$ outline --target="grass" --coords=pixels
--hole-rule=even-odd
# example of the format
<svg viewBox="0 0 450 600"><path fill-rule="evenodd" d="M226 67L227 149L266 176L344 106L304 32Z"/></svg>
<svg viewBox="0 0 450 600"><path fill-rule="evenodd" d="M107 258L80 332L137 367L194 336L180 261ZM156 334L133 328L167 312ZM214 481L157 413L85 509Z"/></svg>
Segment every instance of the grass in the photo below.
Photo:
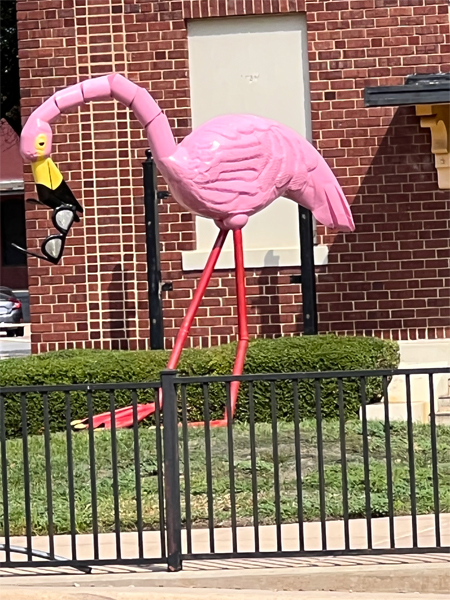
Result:
<svg viewBox="0 0 450 600"><path fill-rule="evenodd" d="M296 522L298 515L294 424L279 422L278 427L278 452L282 523ZM256 424L256 455L259 523L266 524L275 523L274 467L271 425ZM159 529L158 486L158 472L155 430L139 428L143 519L145 529ZM343 517L342 485L339 424L335 420L323 423L326 519L338 519ZM53 517L55 533L70 533L67 439L64 433L53 433L51 437L51 450ZM136 506L133 431L121 430L117 432L118 481L120 496L120 521L122 530L134 530L136 526ZM75 500L75 529L80 533L92 531L92 518L88 436L86 431L72 435ZM316 423L312 420L301 423L301 459L304 520L318 520L320 513ZM233 427L237 524L244 525L252 522L252 500L251 461L248 425L238 424ZM216 429L211 432L214 519L216 526L228 526L231 516L230 481L226 430ZM109 431L97 431L95 437L99 531L114 531L114 504L112 480L111 437ZM361 423L349 420L346 424L346 434L349 514L354 518L365 516L365 490ZM190 498L193 525L199 527L207 523L208 511L204 429L190 429L189 436L191 491ZM29 438L32 531L34 535L45 535L48 530L44 437L34 436ZM372 516L388 515L384 424L379 422L369 422L370 492ZM411 507L407 428L405 423L392 423L391 431L394 507L396 515L410 514ZM21 439L7 441L9 515L11 535L25 534L23 451ZM434 511L431 458L430 429L428 425L414 424L414 452L418 514L426 514ZM438 430L438 450L440 511L450 511L450 428L442 426ZM183 447L180 443L181 484L184 491ZM3 507L0 503L0 522L3 522ZM184 514L184 492L181 508Z"/></svg>

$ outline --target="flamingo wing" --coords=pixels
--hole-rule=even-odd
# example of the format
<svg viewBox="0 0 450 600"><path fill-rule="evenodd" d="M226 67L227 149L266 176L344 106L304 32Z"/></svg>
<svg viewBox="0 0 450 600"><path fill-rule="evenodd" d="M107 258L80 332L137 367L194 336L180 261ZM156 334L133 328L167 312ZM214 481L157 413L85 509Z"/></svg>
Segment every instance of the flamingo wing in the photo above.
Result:
<svg viewBox="0 0 450 600"><path fill-rule="evenodd" d="M292 178L292 173L287 167L287 154L298 155L298 149L295 153L293 148L287 148L287 141L279 124L261 118L248 115L231 115L214 119L194 131L182 142L170 160L172 169L178 170L184 181L184 186L189 188L194 195L201 197L201 208L199 214L216 217L224 212L228 215L239 213L250 215L260 210L284 193ZM205 209L209 209L209 214L205 214Z"/></svg>

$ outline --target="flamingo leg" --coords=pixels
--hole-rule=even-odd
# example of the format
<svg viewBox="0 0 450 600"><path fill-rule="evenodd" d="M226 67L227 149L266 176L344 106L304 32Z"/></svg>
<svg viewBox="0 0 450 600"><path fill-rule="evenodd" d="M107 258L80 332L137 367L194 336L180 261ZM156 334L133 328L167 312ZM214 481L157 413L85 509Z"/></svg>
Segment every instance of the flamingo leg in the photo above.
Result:
<svg viewBox="0 0 450 600"><path fill-rule="evenodd" d="M201 277L192 301L180 328L167 367L169 369L175 369L178 363L183 348L190 329L206 290L227 236L229 230L220 230Z"/></svg>
<svg viewBox="0 0 450 600"><path fill-rule="evenodd" d="M238 321L238 343L235 361L233 371L233 375L241 375L243 370L247 350L249 341L245 281L244 258L243 253L242 230L238 229L233 231L233 235L235 259L235 266L237 297ZM209 426L214 427L226 426L229 420L232 420L235 412L240 383L239 381L233 381L230 386L230 394L231 416L226 409L224 419L220 420L211 421ZM198 426L203 425L203 423L191 423L190 426Z"/></svg>
<svg viewBox="0 0 450 600"><path fill-rule="evenodd" d="M172 351L167 365L167 369L176 369L185 343L191 327L196 315L218 260L229 230L222 230L221 228L217 237L201 277L193 298L180 328ZM159 391L159 405L161 411L163 404L163 399L162 388Z"/></svg>
<svg viewBox="0 0 450 600"><path fill-rule="evenodd" d="M236 357L233 370L233 375L241 375L243 370L247 350L249 341L245 282L244 259L243 253L242 230L240 229L233 232L234 236L235 264L237 295L238 323L238 343ZM235 412L240 382L231 382L230 390L231 400L231 418Z"/></svg>
<svg viewBox="0 0 450 600"><path fill-rule="evenodd" d="M179 361L180 356L188 334L213 272L229 230L220 230L201 277L196 291L187 313L183 321L176 339L167 367L169 369L175 369ZM133 424L133 407L129 406L115 411L116 423L116 428L131 427ZM95 415L92 422L93 428L111 428L111 413L107 412L99 415ZM147 404L138 404L138 421L142 420L154 413L156 409L154 402ZM78 420L72 422L73 429L88 429L90 420L86 419ZM159 397L159 405L161 409L163 403L162 390L160 390Z"/></svg>

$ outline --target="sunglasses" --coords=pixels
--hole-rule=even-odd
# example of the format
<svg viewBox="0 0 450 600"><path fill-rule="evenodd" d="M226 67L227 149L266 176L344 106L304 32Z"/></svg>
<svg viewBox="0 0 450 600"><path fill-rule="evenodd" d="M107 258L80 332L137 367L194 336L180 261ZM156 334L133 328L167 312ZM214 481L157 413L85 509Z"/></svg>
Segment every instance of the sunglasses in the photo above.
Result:
<svg viewBox="0 0 450 600"><path fill-rule="evenodd" d="M22 248L13 242L11 245L20 251L28 255L56 264L59 262L63 254L66 238L74 222L79 220L75 207L70 205L62 205L54 209L52 220L54 227L61 233L51 235L45 239L41 246L41 255ZM34 202L40 203L38 200Z"/></svg>

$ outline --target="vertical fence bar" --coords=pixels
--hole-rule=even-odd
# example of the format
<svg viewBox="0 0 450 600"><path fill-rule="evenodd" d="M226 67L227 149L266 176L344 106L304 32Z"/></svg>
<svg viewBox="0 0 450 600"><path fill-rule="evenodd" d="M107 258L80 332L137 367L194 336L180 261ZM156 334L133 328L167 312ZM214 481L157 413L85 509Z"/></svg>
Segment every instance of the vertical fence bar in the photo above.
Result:
<svg viewBox="0 0 450 600"><path fill-rule="evenodd" d="M48 399L48 394L44 392L43 397L44 427L44 438L45 458L46 480L47 512L49 545L49 553L52 558L54 557L54 534L53 511L52 479L51 457L50 436L49 410Z"/></svg>
<svg viewBox="0 0 450 600"><path fill-rule="evenodd" d="M110 390L109 394L111 421L111 458L113 493L115 534L116 556L117 559L121 559L121 536L120 531L121 527L120 522L120 510L119 493L118 472L117 449L116 424L115 407L115 398L114 391Z"/></svg>
<svg viewBox="0 0 450 600"><path fill-rule="evenodd" d="M412 535L413 546L415 549L418 545L417 518L416 490L415 471L414 448L413 425L412 417L411 394L411 388L410 375L406 373L406 394L407 416L407 425L408 445L410 485L411 507Z"/></svg>
<svg viewBox="0 0 450 600"><path fill-rule="evenodd" d="M66 442L67 464L68 490L69 512L70 525L71 545L72 560L77 560L76 531L75 501L74 478L73 454L71 421L71 413L70 392L65 392L65 408L66 430Z"/></svg>
<svg viewBox="0 0 450 600"><path fill-rule="evenodd" d="M253 382L249 381L249 431L250 443L251 465L252 491L252 504L253 518L254 540L254 546L255 552L260 552L259 527L258 498L257 468L256 459L256 446L255 423L255 412L253 390Z"/></svg>
<svg viewBox="0 0 450 600"><path fill-rule="evenodd" d="M87 392L88 427L89 445L89 464L90 474L92 518L93 540L94 559L99 559L98 515L97 495L96 472L96 467L95 444L94 440L93 413L92 391L88 385Z"/></svg>
<svg viewBox="0 0 450 600"><path fill-rule="evenodd" d="M363 455L364 471L365 505L366 518L367 540L368 548L372 550L372 530L371 507L370 478L369 448L368 443L367 411L366 382L365 377L361 377L360 380L361 402L362 420Z"/></svg>
<svg viewBox="0 0 450 600"><path fill-rule="evenodd" d="M325 498L325 481L324 462L323 445L322 422L321 399L321 389L320 380L315 379L315 394L316 416L317 445L318 459L319 489L320 512L321 528L322 551L327 549L326 513Z"/></svg>
<svg viewBox="0 0 450 600"><path fill-rule="evenodd" d="M344 533L345 549L350 550L349 516L348 493L347 463L345 417L345 411L343 389L343 382L342 378L338 378L338 394L339 416L340 442L341 470L342 492L343 511L344 523Z"/></svg>
<svg viewBox="0 0 450 600"><path fill-rule="evenodd" d="M203 384L204 414L204 425L205 447L206 470L207 490L208 516L209 540L210 550L211 554L215 552L214 512L213 499L212 465L211 440L209 405L209 395L208 384Z"/></svg>
<svg viewBox="0 0 450 600"><path fill-rule="evenodd" d="M174 572L182 569L181 521L179 466L178 417L177 408L176 371L167 369L161 372L161 379L164 407L164 431L163 435L164 453L164 475L166 507L167 553L168 571Z"/></svg>
<svg viewBox="0 0 450 600"><path fill-rule="evenodd" d="M232 542L233 552L237 554L237 528L236 505L235 482L234 459L233 430L233 418L231 408L230 383L226 381L226 404L227 428L228 463L230 490L231 527L232 529Z"/></svg>
<svg viewBox="0 0 450 600"><path fill-rule="evenodd" d="M300 422L298 388L298 380L293 380L294 419L294 430L295 452L297 487L297 509L299 533L299 549L303 552L305 548L304 545L304 525L303 502L302 477L301 456Z"/></svg>
<svg viewBox="0 0 450 600"><path fill-rule="evenodd" d="M27 400L25 392L20 394L21 400L22 437L23 464L24 484L25 519L26 523L27 559L32 562L32 529L31 506L30 480L29 465L28 433L27 422Z"/></svg>
<svg viewBox="0 0 450 600"><path fill-rule="evenodd" d="M384 413L385 421L384 425L385 433L386 463L387 492L388 500L389 532L390 544L390 548L395 548L395 530L394 507L393 481L391 447L390 423L389 406L389 398L387 377L383 375L382 384L384 403Z"/></svg>
<svg viewBox="0 0 450 600"><path fill-rule="evenodd" d="M277 407L275 381L270 381L271 410L272 422L272 446L274 470L274 484L275 506L276 533L277 547L278 552L282 552L281 510L280 484L279 467L278 442L277 413Z"/></svg>
<svg viewBox="0 0 450 600"><path fill-rule="evenodd" d="M159 506L160 543L162 557L166 557L165 519L164 494L164 473L163 448L161 420L161 412L160 395L164 392L159 388L155 390L155 409L156 443L157 467L158 496Z"/></svg>
<svg viewBox="0 0 450 600"><path fill-rule="evenodd" d="M1 450L2 490L3 512L3 535L5 543L5 558L7 563L11 560L10 547L10 535L9 512L8 485L8 470L7 451L6 436L5 415L4 396L0 393L0 446Z"/></svg>
<svg viewBox="0 0 450 600"><path fill-rule="evenodd" d="M137 529L138 551L139 557L141 560L144 556L143 531L142 502L141 472L140 469L140 450L139 439L138 422L137 399L137 391L132 389L133 430L134 467L135 477L136 507L136 523Z"/></svg>
<svg viewBox="0 0 450 600"><path fill-rule="evenodd" d="M431 443L432 465L433 492L434 500L435 533L435 543L437 548L441 548L440 519L439 483L438 466L437 435L435 413L435 407L433 374L429 373L429 380L430 412L430 425Z"/></svg>
<svg viewBox="0 0 450 600"><path fill-rule="evenodd" d="M187 543L187 553L192 554L192 528L191 505L190 478L190 465L189 442L187 407L186 390L186 385L182 383L181 388L182 416L183 455L184 470L185 502L186 535Z"/></svg>

